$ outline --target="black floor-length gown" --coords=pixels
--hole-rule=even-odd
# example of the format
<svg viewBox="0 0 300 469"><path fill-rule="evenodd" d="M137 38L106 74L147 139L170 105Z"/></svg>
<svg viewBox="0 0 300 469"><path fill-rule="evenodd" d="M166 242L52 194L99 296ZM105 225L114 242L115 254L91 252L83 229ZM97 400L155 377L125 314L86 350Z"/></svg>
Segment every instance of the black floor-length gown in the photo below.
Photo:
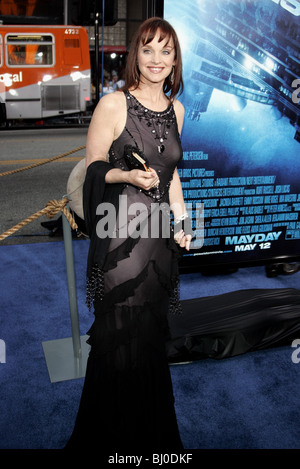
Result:
<svg viewBox="0 0 300 469"><path fill-rule="evenodd" d="M147 451L168 450L180 451L182 447L176 419L171 378L166 353L165 341L168 334L168 315L178 308L178 252L170 228L169 197L168 192L174 170L182 156L182 152L175 114L171 103L163 113L146 109L130 92L125 92L127 107L127 122L122 134L114 141L110 150L110 165L126 170L126 164L123 158L125 144L141 149L160 178L159 188L146 192L132 185L122 185L118 204L117 221L113 234L106 245L104 260L100 269L94 265L93 276L99 274L98 285L93 294L95 320L88 333L91 350L88 360L85 380L79 409L74 429L66 448L97 448L102 451L123 450ZM98 224L98 235L101 228Z"/></svg>

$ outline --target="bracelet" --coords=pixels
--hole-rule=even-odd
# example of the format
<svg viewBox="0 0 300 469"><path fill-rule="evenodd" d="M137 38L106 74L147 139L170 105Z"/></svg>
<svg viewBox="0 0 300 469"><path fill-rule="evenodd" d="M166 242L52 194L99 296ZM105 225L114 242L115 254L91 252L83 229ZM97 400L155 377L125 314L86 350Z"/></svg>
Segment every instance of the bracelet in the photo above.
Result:
<svg viewBox="0 0 300 469"><path fill-rule="evenodd" d="M179 216L174 219L174 223L175 225L179 223L189 217L188 213L186 211L185 213Z"/></svg>
<svg viewBox="0 0 300 469"><path fill-rule="evenodd" d="M193 231L192 226L191 218L188 216L174 224L174 234L178 233L181 229L183 230L185 235L191 235L193 240L195 236L195 235Z"/></svg>

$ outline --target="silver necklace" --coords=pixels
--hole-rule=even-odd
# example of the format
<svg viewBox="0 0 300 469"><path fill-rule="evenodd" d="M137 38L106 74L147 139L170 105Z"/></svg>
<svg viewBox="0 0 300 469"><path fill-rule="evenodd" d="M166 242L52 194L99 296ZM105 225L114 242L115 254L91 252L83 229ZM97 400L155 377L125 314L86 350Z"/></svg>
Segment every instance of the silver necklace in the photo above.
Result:
<svg viewBox="0 0 300 469"><path fill-rule="evenodd" d="M166 120L163 121L163 124L160 119L160 113L156 116L158 117L158 121L155 123L153 117L151 120L153 129L152 129L151 133L155 136L154 138L160 142L157 146L158 153L162 154L164 152L165 148L164 142L167 138L168 134L168 130L166 130Z"/></svg>
<svg viewBox="0 0 300 469"><path fill-rule="evenodd" d="M136 114L139 119L145 118L149 127L151 126L152 128L151 132L155 139L158 140L157 150L160 155L165 151L165 146L164 142L167 138L169 132L168 129L170 128L171 108L163 112L152 111L148 109L134 96L129 92L127 94L127 99L133 98L135 105L132 106ZM160 119L163 115L162 120Z"/></svg>

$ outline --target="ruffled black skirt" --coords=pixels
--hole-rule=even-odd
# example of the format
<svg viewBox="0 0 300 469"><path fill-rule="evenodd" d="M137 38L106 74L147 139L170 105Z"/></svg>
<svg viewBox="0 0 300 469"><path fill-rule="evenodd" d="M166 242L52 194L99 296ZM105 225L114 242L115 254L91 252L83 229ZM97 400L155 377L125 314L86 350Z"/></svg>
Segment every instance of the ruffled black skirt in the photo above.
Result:
<svg viewBox="0 0 300 469"><path fill-rule="evenodd" d="M94 303L95 320L88 333L91 347L80 405L73 433L66 447L67 449L92 448L99 447L105 452L121 450L150 451L179 451L183 448L179 434L174 405L174 398L166 348L166 341L169 335L168 316L171 304L173 311L178 303L177 278L178 280L177 251L171 237L164 237L159 229L157 237L151 236L151 217L155 211L149 209L145 216L141 216L135 226L140 236L112 238L100 279L102 293ZM129 204L131 195L136 201L136 190L129 187L127 192ZM159 217L160 223L165 215L162 211ZM124 217L121 203L119 216ZM124 223L129 224L132 219L127 218ZM148 197L145 202L150 204Z"/></svg>

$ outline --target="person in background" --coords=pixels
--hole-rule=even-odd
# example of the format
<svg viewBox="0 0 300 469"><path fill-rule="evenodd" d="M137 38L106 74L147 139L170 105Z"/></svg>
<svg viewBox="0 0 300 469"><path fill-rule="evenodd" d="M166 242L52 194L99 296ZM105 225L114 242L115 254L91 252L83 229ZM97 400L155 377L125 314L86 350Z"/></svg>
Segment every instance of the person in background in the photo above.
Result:
<svg viewBox="0 0 300 469"><path fill-rule="evenodd" d="M120 75L120 77L116 83L116 86L117 90L122 90L125 85L124 74L124 72L123 69Z"/></svg>
<svg viewBox="0 0 300 469"><path fill-rule="evenodd" d="M116 91L118 89L117 86L118 78L119 80L117 72L114 69L112 72L112 78L110 84L113 90Z"/></svg>
<svg viewBox="0 0 300 469"><path fill-rule="evenodd" d="M103 83L103 90L100 94L100 98L101 97L108 94L113 93L114 91L113 87L111 86L109 80L106 78L104 78Z"/></svg>

